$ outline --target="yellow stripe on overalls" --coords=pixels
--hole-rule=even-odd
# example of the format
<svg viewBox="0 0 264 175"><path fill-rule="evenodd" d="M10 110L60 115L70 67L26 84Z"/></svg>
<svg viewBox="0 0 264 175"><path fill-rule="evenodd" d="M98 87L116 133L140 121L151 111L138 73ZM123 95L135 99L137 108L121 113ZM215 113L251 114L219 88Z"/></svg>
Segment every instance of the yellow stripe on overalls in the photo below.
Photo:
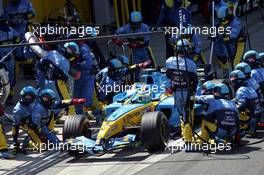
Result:
<svg viewBox="0 0 264 175"><path fill-rule="evenodd" d="M126 17L126 21L129 22L129 17L130 19L129 15L129 11L128 0L125 0L124 4L125 2L125 11Z"/></svg>
<svg viewBox="0 0 264 175"><path fill-rule="evenodd" d="M123 25L126 24L126 20L125 7L125 2L122 0L121 3L121 12L122 16L121 14L122 22Z"/></svg>
<svg viewBox="0 0 264 175"><path fill-rule="evenodd" d="M248 124L247 124L250 119L250 118L245 112L241 112L239 116L239 119L241 124L240 125L240 129L247 129L248 128Z"/></svg>
<svg viewBox="0 0 264 175"><path fill-rule="evenodd" d="M61 80L57 80L56 83L56 85L57 91L62 100L66 100L71 99L71 97L67 86L65 82ZM74 116L72 115L76 114L74 106L69 106L68 109L67 114L71 116Z"/></svg>
<svg viewBox="0 0 264 175"><path fill-rule="evenodd" d="M238 40L237 44L237 48L236 53L233 64L234 67L238 64L240 63L241 59L242 58L245 51L245 45L246 47L245 41L241 36Z"/></svg>
<svg viewBox="0 0 264 175"><path fill-rule="evenodd" d="M137 0L137 9L140 13L142 9L141 6L141 0Z"/></svg>
<svg viewBox="0 0 264 175"><path fill-rule="evenodd" d="M121 27L120 26L120 22L119 17L118 7L117 0L114 0L114 7L116 22L117 28Z"/></svg>
<svg viewBox="0 0 264 175"><path fill-rule="evenodd" d="M38 135L34 130L30 129L27 131L27 132L29 136L35 145L39 148L40 148L41 143L42 143Z"/></svg>
<svg viewBox="0 0 264 175"><path fill-rule="evenodd" d="M212 133L216 132L217 128L216 124L205 120L203 118L201 128L201 132L199 136L200 137L199 139L199 143L201 143L205 141L208 141L210 136L209 133L210 132L214 132Z"/></svg>
<svg viewBox="0 0 264 175"><path fill-rule="evenodd" d="M138 10L136 8L136 1L134 0L132 0L132 4L133 10L134 11Z"/></svg>
<svg viewBox="0 0 264 175"><path fill-rule="evenodd" d="M26 124L22 126L21 125L21 129L28 134L28 135L31 139L34 144L39 148L42 142L41 141L38 134L36 133L37 132L31 129L27 127L29 126ZM14 131L13 129L13 133L15 133Z"/></svg>
<svg viewBox="0 0 264 175"><path fill-rule="evenodd" d="M8 148L8 147L5 135L4 133L2 124L0 124L0 150L3 150Z"/></svg>
<svg viewBox="0 0 264 175"><path fill-rule="evenodd" d="M202 51L200 55L200 58L203 64L207 64L206 58L205 57L205 53Z"/></svg>
<svg viewBox="0 0 264 175"><path fill-rule="evenodd" d="M101 102L98 100L96 90L94 90L93 97L93 106L89 109L87 110L91 110L91 111L99 109L99 110L103 110L106 105L104 102Z"/></svg>
<svg viewBox="0 0 264 175"><path fill-rule="evenodd" d="M54 131L55 127L55 116L54 112L51 112L50 119L49 123L48 128L50 131Z"/></svg>
<svg viewBox="0 0 264 175"><path fill-rule="evenodd" d="M151 47L149 46L146 48L149 54L150 58L153 63L155 68L159 67L158 66L155 58Z"/></svg>

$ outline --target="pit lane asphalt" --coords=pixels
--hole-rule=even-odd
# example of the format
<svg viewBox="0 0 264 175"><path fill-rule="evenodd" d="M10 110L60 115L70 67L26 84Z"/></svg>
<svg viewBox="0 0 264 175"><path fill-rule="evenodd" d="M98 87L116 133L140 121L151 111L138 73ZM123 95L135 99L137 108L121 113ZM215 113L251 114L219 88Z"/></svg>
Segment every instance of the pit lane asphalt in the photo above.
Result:
<svg viewBox="0 0 264 175"><path fill-rule="evenodd" d="M229 152L223 153L205 155L201 153L187 153L180 151L172 154L167 151L150 155L141 148L137 149L128 149L117 151L103 155L102 157L89 156L77 159L69 156L66 152L52 151L45 152L41 154L37 153L31 153L27 155L23 155L19 154L15 160L0 160L0 174L17 174L21 175L26 174L44 174L42 175L55 174L63 175L70 174L90 174L94 175L101 174L113 174L117 175L126 174L143 174L159 175L192 174L199 175L212 174L216 175L220 174L253 175L262 175L264 171L264 163L263 156L264 144L263 142L257 143L264 135L264 131L259 134L260 138L249 138L245 139L244 144L257 142L255 144L244 146ZM263 46L264 38L264 26L257 12L249 14L250 29L252 44L252 46L258 51L264 50ZM159 65L165 62L165 55L164 53L165 47L159 45L165 40L158 36L154 36L151 43L155 54L158 59ZM17 92L25 85L31 84L33 82L20 79L19 78ZM209 43L205 41L203 47L209 49ZM56 128L61 132L61 125ZM8 135L10 144L10 133L9 131ZM203 40L208 37L203 36Z"/></svg>

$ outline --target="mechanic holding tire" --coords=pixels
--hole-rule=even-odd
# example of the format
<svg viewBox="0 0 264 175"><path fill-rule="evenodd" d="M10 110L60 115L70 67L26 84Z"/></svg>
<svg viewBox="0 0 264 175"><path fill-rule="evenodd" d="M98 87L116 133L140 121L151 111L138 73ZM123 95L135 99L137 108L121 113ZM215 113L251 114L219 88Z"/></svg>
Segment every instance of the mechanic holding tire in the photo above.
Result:
<svg viewBox="0 0 264 175"><path fill-rule="evenodd" d="M39 92L37 101L33 104L31 115L33 123L35 130L37 130L39 135L43 135L49 142L54 144L58 144L60 141L54 133L53 130L54 128L52 120L54 120L54 110L59 109L61 109L71 105L83 104L87 100L83 99L71 99L59 101L56 101L56 94L53 90L49 89L44 89Z"/></svg>

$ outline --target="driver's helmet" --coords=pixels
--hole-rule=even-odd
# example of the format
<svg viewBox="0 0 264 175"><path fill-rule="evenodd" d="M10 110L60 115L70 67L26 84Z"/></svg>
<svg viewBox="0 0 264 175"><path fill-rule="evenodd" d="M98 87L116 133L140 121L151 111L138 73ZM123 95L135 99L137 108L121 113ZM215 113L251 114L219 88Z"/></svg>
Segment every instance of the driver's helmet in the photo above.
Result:
<svg viewBox="0 0 264 175"><path fill-rule="evenodd" d="M147 90L149 91L139 91L137 95L137 102L141 104L148 103L150 103L152 99L152 95L151 91Z"/></svg>

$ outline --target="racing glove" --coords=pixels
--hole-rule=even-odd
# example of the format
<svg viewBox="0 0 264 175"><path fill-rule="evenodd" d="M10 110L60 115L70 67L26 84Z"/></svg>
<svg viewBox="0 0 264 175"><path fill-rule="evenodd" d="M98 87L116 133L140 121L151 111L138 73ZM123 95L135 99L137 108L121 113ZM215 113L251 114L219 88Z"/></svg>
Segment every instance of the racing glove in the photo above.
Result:
<svg viewBox="0 0 264 175"><path fill-rule="evenodd" d="M144 69L151 65L153 63L149 60L147 61L146 62L137 64L136 67L139 69Z"/></svg>
<svg viewBox="0 0 264 175"><path fill-rule="evenodd" d="M72 105L82 104L86 102L86 98L81 98L79 99L72 99L71 102Z"/></svg>
<svg viewBox="0 0 264 175"><path fill-rule="evenodd" d="M199 60L200 55L199 54L196 54L195 56L194 54L193 61L196 62Z"/></svg>
<svg viewBox="0 0 264 175"><path fill-rule="evenodd" d="M86 99L84 98L79 98L81 99L75 98L74 99L64 100L62 100L62 104L72 105L76 105L85 103L86 101Z"/></svg>

